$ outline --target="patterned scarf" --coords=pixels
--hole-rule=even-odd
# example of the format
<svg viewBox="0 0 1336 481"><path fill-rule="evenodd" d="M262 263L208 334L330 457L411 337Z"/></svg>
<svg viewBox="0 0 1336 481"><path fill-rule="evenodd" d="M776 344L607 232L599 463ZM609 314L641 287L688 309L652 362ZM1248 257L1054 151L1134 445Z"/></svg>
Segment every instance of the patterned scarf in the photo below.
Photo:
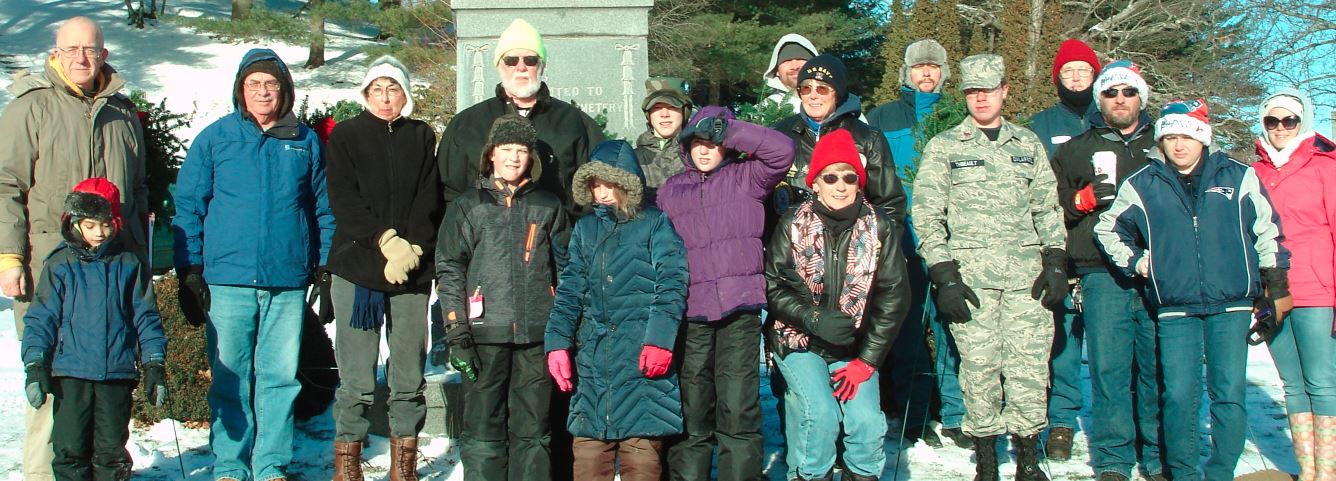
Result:
<svg viewBox="0 0 1336 481"><path fill-rule="evenodd" d="M860 216L854 225L845 267L845 277L837 300L840 311L855 319L855 328L860 327L867 299L875 273L881 243L877 236L878 226L877 219L870 204L864 200L868 213ZM813 304L818 304L825 289L825 261L823 257L825 247L824 224L812 208L813 201L807 201L797 210L794 222L789 226L795 270L811 292ZM780 340L787 348L805 350L811 340L808 334L777 319L774 326L780 336Z"/></svg>

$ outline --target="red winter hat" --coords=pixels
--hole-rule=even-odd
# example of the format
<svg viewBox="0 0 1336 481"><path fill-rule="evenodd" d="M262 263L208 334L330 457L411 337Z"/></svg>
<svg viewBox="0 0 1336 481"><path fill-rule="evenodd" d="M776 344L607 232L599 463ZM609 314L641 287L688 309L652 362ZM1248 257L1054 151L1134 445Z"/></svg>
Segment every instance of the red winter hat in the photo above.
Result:
<svg viewBox="0 0 1336 481"><path fill-rule="evenodd" d="M1093 69L1092 78L1098 77L1101 71L1101 64L1096 53L1087 44L1080 40L1076 39L1068 39L1061 44L1056 55L1052 71L1052 80L1056 86L1059 82L1059 76L1062 66L1067 63L1073 61L1081 61L1086 63Z"/></svg>
<svg viewBox="0 0 1336 481"><path fill-rule="evenodd" d="M863 156L858 150L850 132L845 129L839 129L821 136L815 145L806 180L807 187L811 188L821 171L832 164L843 163L850 165L859 177L859 188L863 189L866 184L867 178L863 163Z"/></svg>
<svg viewBox="0 0 1336 481"><path fill-rule="evenodd" d="M105 221L111 223L119 230L122 224L121 209L121 195L119 189L107 179L99 177L93 177L85 180L76 185L65 201L65 217L75 220L89 218Z"/></svg>

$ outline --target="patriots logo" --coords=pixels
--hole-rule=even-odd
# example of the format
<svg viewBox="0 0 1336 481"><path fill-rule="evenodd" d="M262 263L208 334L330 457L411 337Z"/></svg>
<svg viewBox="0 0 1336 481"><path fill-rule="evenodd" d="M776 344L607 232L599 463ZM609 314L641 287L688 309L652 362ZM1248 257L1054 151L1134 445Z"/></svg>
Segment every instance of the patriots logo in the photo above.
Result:
<svg viewBox="0 0 1336 481"><path fill-rule="evenodd" d="M1211 187L1205 190L1205 192L1210 193L1217 193L1223 195L1228 199L1232 199L1235 189L1231 187Z"/></svg>

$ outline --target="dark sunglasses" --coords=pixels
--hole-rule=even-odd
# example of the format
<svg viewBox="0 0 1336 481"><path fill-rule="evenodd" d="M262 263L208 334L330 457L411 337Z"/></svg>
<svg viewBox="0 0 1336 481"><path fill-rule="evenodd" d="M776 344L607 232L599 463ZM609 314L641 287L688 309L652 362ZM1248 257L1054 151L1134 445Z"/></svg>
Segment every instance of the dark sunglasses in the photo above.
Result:
<svg viewBox="0 0 1336 481"><path fill-rule="evenodd" d="M1113 88L1107 89L1101 92L1102 97L1110 99L1117 98L1120 91L1123 97L1134 97L1138 95L1139 91L1136 87L1125 87L1121 89Z"/></svg>
<svg viewBox="0 0 1336 481"><path fill-rule="evenodd" d="M832 87L825 85L813 85L809 84L800 86L798 91L800 95L805 96L809 94L814 88L817 94L822 96L831 94L834 90Z"/></svg>
<svg viewBox="0 0 1336 481"><path fill-rule="evenodd" d="M521 57L517 56L506 56L501 59L506 66L515 67L520 61L522 59L525 65L532 67L537 65L540 61L540 57L536 56L525 56Z"/></svg>
<svg viewBox="0 0 1336 481"><path fill-rule="evenodd" d="M1271 116L1265 116L1263 119L1263 125L1268 130L1273 130L1277 128L1277 126L1282 126L1287 130L1291 130L1297 127L1300 122L1299 117L1292 115L1281 119Z"/></svg>
<svg viewBox="0 0 1336 481"><path fill-rule="evenodd" d="M842 175L834 174L824 174L819 177L826 185L833 185L837 183L837 181L843 180L844 183L850 185L857 185L859 181L859 176L854 173L847 173Z"/></svg>

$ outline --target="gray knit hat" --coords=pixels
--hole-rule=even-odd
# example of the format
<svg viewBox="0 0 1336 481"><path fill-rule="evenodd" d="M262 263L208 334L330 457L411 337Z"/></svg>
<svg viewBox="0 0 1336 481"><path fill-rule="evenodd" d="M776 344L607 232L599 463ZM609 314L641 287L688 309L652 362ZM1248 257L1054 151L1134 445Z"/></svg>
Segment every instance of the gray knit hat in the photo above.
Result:
<svg viewBox="0 0 1336 481"><path fill-rule="evenodd" d="M529 174L530 178L537 179L541 174L541 165L536 151L538 142L538 138L536 130L528 119L515 113L508 113L496 119L493 123L489 134L487 143L484 147L480 159L480 173L485 177L490 176L492 171L491 152L495 146L507 144L517 144L527 146L530 151L530 159Z"/></svg>

